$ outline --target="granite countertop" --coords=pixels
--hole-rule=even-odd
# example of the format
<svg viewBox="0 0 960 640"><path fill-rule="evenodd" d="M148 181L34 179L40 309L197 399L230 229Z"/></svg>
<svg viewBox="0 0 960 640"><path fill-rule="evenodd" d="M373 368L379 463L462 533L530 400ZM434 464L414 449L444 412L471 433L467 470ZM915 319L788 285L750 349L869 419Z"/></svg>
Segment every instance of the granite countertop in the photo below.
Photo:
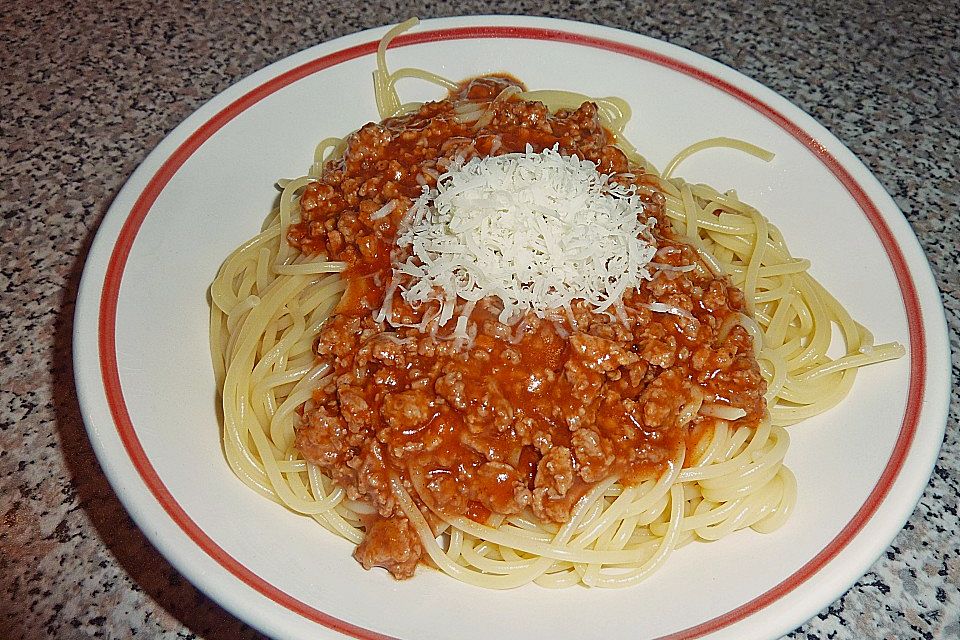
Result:
<svg viewBox="0 0 960 640"><path fill-rule="evenodd" d="M113 197L148 152L176 125L208 99L251 72L317 42L416 15L427 17L472 13L515 13L570 18L623 28L681 45L730 65L784 95L823 123L862 159L894 197L921 241L943 294L951 335L953 374L957 380L960 324L960 210L960 4L955 0L864 2L860 0L745 2L721 0L653 5L610 0L429 1L424 3L327 1L308 8L304 2L90 2L36 3L0 0L0 341L0 638L248 638L261 637L192 587L153 548L128 517L97 464L81 420L71 368L72 315L83 263L93 236ZM946 439L932 478L909 522L865 576L843 596L792 634L792 638L960 638L960 525L957 508L960 483L960 400L954 387Z"/></svg>

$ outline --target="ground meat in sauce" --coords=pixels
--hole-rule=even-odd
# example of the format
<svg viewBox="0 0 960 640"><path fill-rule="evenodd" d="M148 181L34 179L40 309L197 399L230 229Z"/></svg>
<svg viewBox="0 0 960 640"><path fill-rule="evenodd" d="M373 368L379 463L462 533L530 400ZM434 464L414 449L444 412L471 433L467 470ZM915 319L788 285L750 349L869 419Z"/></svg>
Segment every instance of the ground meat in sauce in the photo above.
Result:
<svg viewBox="0 0 960 640"><path fill-rule="evenodd" d="M329 258L347 261L350 283L334 317L320 330L316 354L335 365L335 381L316 391L298 426L296 445L303 456L320 467L355 500L366 502L377 510L355 555L365 568L384 567L398 578L411 577L424 551L391 492L390 478L396 476L423 511L487 521L491 514L511 514L530 509L536 517L553 522L568 521L574 504L595 484L613 476L630 485L662 472L683 445L692 445L714 419L701 416L684 426L678 422L682 409L700 389L706 401L744 409L742 424L757 424L764 411L764 386L746 330L725 320L743 309L742 293L705 270L660 270L652 281L623 295L624 320L592 312L584 303L573 303L573 319L544 320L531 315L512 328L498 323L495 303L479 304L470 319L479 329L471 347L458 349L453 342L408 328L393 329L375 321L370 311L381 308L398 225L425 183L433 187L447 159L518 152L530 143L536 151L558 144L561 153L594 160L603 172L617 174L630 170L626 158L600 124L593 104L551 115L542 104L513 99L491 103L512 81L495 77L473 80L448 100L426 104L414 114L367 125L350 137L343 158L328 164L321 180L309 186L301 198L302 221L291 229L288 239L304 252L325 252ZM676 266L695 264L696 252L672 233L656 197L648 198L648 214L657 217L658 263ZM486 103L493 117L481 127L456 120L454 106L467 100ZM397 301L393 318L404 323L417 323L426 309L414 310ZM397 202L391 214L374 221L370 216L391 201ZM647 304L668 303L677 313L651 312Z"/></svg>

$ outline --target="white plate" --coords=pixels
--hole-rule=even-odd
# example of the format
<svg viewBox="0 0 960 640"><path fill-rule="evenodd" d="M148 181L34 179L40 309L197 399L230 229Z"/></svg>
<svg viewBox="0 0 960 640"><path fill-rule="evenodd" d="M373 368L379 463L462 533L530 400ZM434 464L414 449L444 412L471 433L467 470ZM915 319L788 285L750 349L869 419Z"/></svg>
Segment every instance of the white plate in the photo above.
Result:
<svg viewBox="0 0 960 640"><path fill-rule="evenodd" d="M311 48L256 73L213 99L164 140L129 180L102 223L85 268L76 314L75 359L77 385L90 438L117 494L151 541L191 581L237 616L271 635L294 638L394 636L404 638L590 638L600 630L615 637L769 638L795 628L843 593L866 570L904 524L927 483L945 427L949 382L947 337L939 295L920 247L897 207L863 165L826 130L775 93L722 65L677 47L626 32L571 22L517 16L431 20L398 41L388 56L391 67L420 66L454 79L504 70L537 87L627 97L635 111L628 135L659 166L689 142L720 135L745 138L778 154L770 165L725 151L706 152L681 169L686 178L736 190L781 227L795 255L812 258L814 274L882 341L899 340L908 346L908 357L861 372L851 396L835 410L793 428L787 461L798 477L800 496L796 514L783 529L766 536L745 531L716 543L687 546L673 555L665 568L637 588L619 591L576 588L553 592L534 586L506 592L482 591L424 569L412 581L395 582L382 571L365 572L350 556L350 546L315 524L255 495L233 476L222 456L207 338L207 287L228 251L258 230L275 197L274 181L306 172L316 142L376 119L371 80L376 44L384 29L359 33ZM440 97L431 87L407 80L399 88L405 100Z"/></svg>

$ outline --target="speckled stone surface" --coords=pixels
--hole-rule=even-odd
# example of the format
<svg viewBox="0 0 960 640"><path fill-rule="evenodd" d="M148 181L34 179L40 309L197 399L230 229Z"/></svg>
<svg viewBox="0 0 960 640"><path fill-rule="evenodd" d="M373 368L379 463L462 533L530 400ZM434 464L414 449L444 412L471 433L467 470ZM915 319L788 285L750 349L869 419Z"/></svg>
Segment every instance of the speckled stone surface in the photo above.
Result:
<svg viewBox="0 0 960 640"><path fill-rule="evenodd" d="M778 91L818 119L864 160L901 207L926 251L945 301L951 335L953 374L957 380L960 324L960 210L960 7L956 1L934 0L927 3L794 0L755 4L721 0L653 5L607 0L371 2L235 2L87 2L37 3L2 0L0 4L0 461L0 638L252 638L261 637L194 589L151 546L131 522L98 467L82 425L71 372L72 313L84 258L101 217L128 176L165 134L209 98L258 68L317 42L415 15L427 17L472 13L521 13L571 18L628 29L679 44L726 63ZM790 636L794 638L960 638L960 523L957 512L960 477L960 400L954 388L946 439L934 473L914 515L884 554L852 589Z"/></svg>

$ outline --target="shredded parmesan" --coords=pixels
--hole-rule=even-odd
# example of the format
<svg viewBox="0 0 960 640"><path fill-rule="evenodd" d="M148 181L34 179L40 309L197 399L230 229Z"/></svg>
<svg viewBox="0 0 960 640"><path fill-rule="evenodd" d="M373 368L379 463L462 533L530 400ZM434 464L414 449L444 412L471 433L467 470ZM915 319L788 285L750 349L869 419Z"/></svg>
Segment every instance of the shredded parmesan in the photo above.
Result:
<svg viewBox="0 0 960 640"><path fill-rule="evenodd" d="M370 215L370 219L373 221L383 218L391 214L396 209L398 202L396 199L392 199L379 209L377 211Z"/></svg>
<svg viewBox="0 0 960 640"><path fill-rule="evenodd" d="M643 305L654 312L671 314L697 323L695 316L691 312L679 307L658 302L655 302Z"/></svg>
<svg viewBox="0 0 960 640"><path fill-rule="evenodd" d="M645 214L643 202L633 190L609 180L591 161L561 155L554 147L535 154L529 145L524 153L452 161L433 189L427 188L407 213L397 245L409 251L407 260L393 266L402 299L414 306L432 301L440 303L439 326L444 326L455 315L468 317L474 302L491 296L503 305L499 320L510 325L530 310L541 317L556 317L558 310L570 310L571 300L582 299L600 313L619 303L625 290L652 278L648 266L657 249L650 230L656 220ZM379 317L388 318L393 296L389 294ZM466 323L457 319L455 337L464 338Z"/></svg>

